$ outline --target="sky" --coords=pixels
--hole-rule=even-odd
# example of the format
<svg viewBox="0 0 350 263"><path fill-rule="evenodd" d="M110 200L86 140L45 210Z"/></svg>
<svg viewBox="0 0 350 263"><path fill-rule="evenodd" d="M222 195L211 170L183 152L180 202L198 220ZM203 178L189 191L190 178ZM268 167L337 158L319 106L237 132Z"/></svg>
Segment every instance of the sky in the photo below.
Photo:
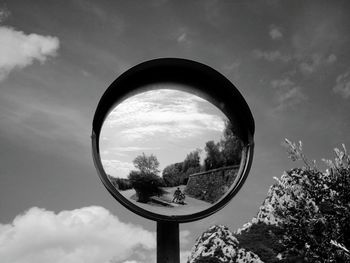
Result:
<svg viewBox="0 0 350 263"><path fill-rule="evenodd" d="M92 161L90 139L93 115L99 100L105 90L122 72L143 61L163 57L177 57L190 59L209 65L227 77L241 92L251 109L256 125L254 158L250 174L242 189L229 204L217 213L200 221L181 225L181 254L184 261L196 237L212 224L224 224L234 231L256 214L275 176L279 176L286 170L302 164L290 162L283 146L284 137L294 141L303 141L305 154L311 159L332 158L332 148L345 144L349 147L350 109L350 22L348 1L281 1L277 0L257 1L173 1L161 0L139 1L43 0L39 1L0 0L0 257L3 262L28 263L55 262L119 262L126 263L155 262L155 223L133 214L117 203L104 188L98 177Z"/></svg>
<svg viewBox="0 0 350 263"><path fill-rule="evenodd" d="M155 89L132 96L116 106L108 115L102 127L100 137L100 152L102 163L107 174L119 178L127 178L130 171L136 169L133 162L136 157L144 153L149 157L152 153L159 162L160 175L166 166L183 161L190 152L199 150L202 164L205 157L205 144L209 141L219 142L223 137L223 133L225 126L226 117L217 107L205 100L195 95L175 89L176 84L160 84L149 87Z"/></svg>

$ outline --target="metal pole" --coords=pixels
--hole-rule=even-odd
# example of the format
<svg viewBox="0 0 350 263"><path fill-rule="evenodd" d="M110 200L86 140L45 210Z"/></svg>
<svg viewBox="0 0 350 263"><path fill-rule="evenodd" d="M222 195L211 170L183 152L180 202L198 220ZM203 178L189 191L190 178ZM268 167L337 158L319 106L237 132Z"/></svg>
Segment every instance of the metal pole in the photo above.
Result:
<svg viewBox="0 0 350 263"><path fill-rule="evenodd" d="M159 221L157 223L157 263L180 263L180 256L179 235L179 223L175 222Z"/></svg>

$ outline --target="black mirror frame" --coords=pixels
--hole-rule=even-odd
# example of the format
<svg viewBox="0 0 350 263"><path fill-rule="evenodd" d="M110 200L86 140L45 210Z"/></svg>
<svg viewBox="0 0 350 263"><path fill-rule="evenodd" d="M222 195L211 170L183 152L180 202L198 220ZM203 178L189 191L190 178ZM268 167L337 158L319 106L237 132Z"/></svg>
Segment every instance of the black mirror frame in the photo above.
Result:
<svg viewBox="0 0 350 263"><path fill-rule="evenodd" d="M215 70L205 65L191 60L176 58L161 58L144 62L133 67L122 74L110 85L101 98L96 109L92 126L92 151L94 163L101 181L113 197L124 206L128 209L137 214L148 219L156 221L169 221L182 223L194 221L204 218L216 212L225 206L238 192L244 183L249 173L252 162L254 149L254 142L253 138L255 129L254 119L248 105L243 97L234 85L225 77ZM240 168L236 180L236 184L223 198L208 209L189 215L175 215L169 216L154 213L141 208L129 201L119 193L109 180L103 168L100 156L99 142L99 138L102 126L105 119L113 108L127 98L138 93L150 90L150 84L156 84L159 83L172 83L181 84L179 89L196 95L203 98L212 103L220 109L234 125L236 133L243 143L243 148Z"/></svg>

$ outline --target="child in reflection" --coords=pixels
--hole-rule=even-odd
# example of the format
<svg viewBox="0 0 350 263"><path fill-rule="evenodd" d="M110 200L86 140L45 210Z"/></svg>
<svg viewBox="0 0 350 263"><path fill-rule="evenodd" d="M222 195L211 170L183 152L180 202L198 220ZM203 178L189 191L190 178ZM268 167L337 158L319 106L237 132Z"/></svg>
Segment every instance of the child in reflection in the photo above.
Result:
<svg viewBox="0 0 350 263"><path fill-rule="evenodd" d="M178 202L182 193L179 187L178 186L173 195L173 199L172 202Z"/></svg>
<svg viewBox="0 0 350 263"><path fill-rule="evenodd" d="M182 192L178 186L174 193L174 197L172 201L173 202L180 204L185 204L184 199L185 201L185 194L183 193Z"/></svg>

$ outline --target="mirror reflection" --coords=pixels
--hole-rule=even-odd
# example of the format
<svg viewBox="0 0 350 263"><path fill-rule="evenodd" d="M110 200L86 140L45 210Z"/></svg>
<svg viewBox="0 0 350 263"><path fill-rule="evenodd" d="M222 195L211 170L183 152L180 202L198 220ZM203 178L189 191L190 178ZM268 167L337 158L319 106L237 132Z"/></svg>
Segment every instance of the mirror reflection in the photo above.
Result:
<svg viewBox="0 0 350 263"><path fill-rule="evenodd" d="M241 158L242 143L234 133L234 128L225 115L215 106L202 98L183 91L162 88L141 93L128 98L114 108L107 117L103 125L100 136L100 154L102 163L110 181L125 198L142 208L158 214L169 215L187 215L205 210L220 200L235 184Z"/></svg>

